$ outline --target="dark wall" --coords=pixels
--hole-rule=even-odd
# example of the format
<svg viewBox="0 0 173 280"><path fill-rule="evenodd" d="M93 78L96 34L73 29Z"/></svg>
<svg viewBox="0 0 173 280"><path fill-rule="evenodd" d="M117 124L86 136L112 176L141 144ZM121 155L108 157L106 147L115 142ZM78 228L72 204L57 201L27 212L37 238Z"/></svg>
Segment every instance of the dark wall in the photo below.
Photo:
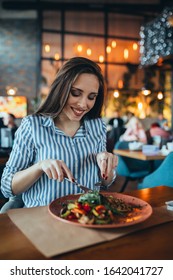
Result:
<svg viewBox="0 0 173 280"><path fill-rule="evenodd" d="M38 30L37 21L34 19L30 20L30 19L25 20L21 19L1 19L0 22L0 95L6 95L6 86L12 85L18 88L17 95L24 95L28 98L34 98L37 93L37 77L39 61L39 56L38 49L39 51Z"/></svg>

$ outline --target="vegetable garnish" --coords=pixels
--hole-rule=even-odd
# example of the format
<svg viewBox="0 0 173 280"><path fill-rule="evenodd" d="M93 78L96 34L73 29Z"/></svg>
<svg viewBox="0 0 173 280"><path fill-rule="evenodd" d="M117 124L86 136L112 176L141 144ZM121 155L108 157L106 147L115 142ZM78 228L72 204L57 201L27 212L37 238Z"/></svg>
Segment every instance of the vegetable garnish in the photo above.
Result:
<svg viewBox="0 0 173 280"><path fill-rule="evenodd" d="M125 220L130 218L134 213L134 212L138 212L141 207L142 206L125 203L122 199L114 197L110 195L102 195L97 191L94 191L83 194L77 199L79 200L71 201L63 205L60 212L60 217L67 220L71 221L75 221L84 224L111 224L119 222L125 222Z"/></svg>

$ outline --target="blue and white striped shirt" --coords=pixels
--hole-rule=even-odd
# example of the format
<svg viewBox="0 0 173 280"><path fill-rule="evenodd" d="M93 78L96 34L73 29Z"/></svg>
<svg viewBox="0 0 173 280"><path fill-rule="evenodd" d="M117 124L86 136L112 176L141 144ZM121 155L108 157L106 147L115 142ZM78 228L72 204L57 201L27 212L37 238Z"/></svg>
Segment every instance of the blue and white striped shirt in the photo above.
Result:
<svg viewBox="0 0 173 280"><path fill-rule="evenodd" d="M23 170L36 163L42 160L51 159L63 160L79 183L93 189L95 183L99 181L99 169L96 160L96 154L103 151L106 151L106 126L102 119L85 120L83 125L78 130L74 137L68 136L54 125L52 118L40 116L31 116L31 115L24 118L15 135L15 139L12 151L3 173L1 183L1 190L5 197L9 197L13 196L11 186L13 177L16 172ZM66 195L78 193L82 191L72 183L64 179L62 183L57 180L49 179L45 173L26 191L22 194L22 198L26 207L31 207L47 205L56 198Z"/></svg>

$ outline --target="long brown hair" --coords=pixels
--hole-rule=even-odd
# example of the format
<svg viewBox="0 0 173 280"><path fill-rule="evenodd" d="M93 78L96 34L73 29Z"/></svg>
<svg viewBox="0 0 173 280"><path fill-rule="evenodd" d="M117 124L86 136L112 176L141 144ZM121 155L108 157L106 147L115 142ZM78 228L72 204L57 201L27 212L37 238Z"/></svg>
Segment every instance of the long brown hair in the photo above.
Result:
<svg viewBox="0 0 173 280"><path fill-rule="evenodd" d="M38 109L35 113L37 115L49 116L55 118L60 114L64 107L70 94L70 91L72 86L80 74L87 73L97 76L99 83L99 89L97 98L95 103L92 109L85 115L90 119L100 117L103 104L104 100L104 95L105 87L104 80L103 76L101 72L101 68L94 62L86 58L82 57L73 57L66 62L61 68L58 72L54 81L51 86L49 94L44 102Z"/></svg>

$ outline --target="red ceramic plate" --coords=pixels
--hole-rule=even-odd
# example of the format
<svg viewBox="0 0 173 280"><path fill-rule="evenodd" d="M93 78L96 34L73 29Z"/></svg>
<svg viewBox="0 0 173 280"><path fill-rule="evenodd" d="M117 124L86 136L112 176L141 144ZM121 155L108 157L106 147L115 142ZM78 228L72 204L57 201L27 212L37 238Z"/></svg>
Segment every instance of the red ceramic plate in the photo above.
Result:
<svg viewBox="0 0 173 280"><path fill-rule="evenodd" d="M96 224L82 224L75 220L71 221L64 219L60 217L60 212L63 203L67 203L70 201L74 201L78 199L81 194L75 195L70 195L59 198L51 202L48 209L49 209L50 214L54 216L57 220L78 226L86 227L91 228L115 228L124 227L140 223L144 221L148 218L149 218L152 213L152 207L146 202L142 200L135 197L119 193L103 192L105 193L101 193L105 196L112 196L121 199L126 203L134 205L141 206L139 210L137 212L133 212L130 217L127 218L127 217L120 220L115 223L111 224L98 225Z"/></svg>

